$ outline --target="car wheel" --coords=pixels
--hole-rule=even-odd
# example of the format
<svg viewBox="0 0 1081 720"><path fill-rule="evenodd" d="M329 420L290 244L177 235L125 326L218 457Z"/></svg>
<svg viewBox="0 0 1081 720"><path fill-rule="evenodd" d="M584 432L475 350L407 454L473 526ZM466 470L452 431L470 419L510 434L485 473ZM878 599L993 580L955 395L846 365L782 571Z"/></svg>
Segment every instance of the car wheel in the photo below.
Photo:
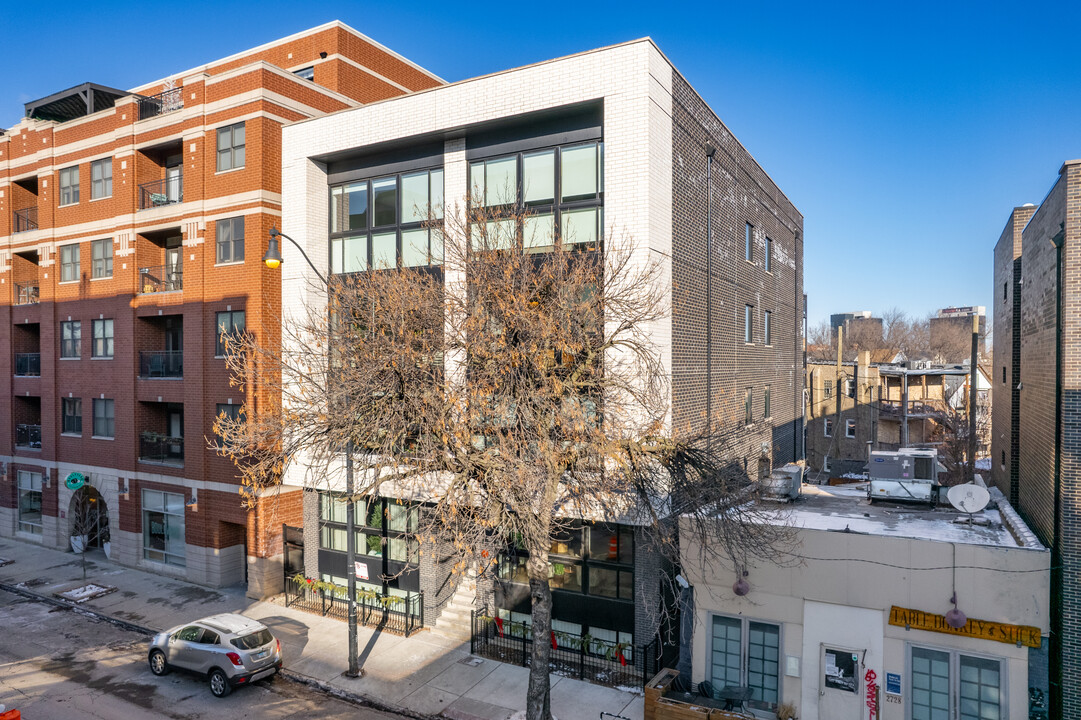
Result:
<svg viewBox="0 0 1081 720"><path fill-rule="evenodd" d="M154 650L150 653L149 660L150 669L155 676L161 676L166 674L170 671L164 654L159 650Z"/></svg>
<svg viewBox="0 0 1081 720"><path fill-rule="evenodd" d="M222 698L228 695L231 691L231 686L225 674L219 669L213 669L209 675L209 681L210 689L213 695L218 698Z"/></svg>

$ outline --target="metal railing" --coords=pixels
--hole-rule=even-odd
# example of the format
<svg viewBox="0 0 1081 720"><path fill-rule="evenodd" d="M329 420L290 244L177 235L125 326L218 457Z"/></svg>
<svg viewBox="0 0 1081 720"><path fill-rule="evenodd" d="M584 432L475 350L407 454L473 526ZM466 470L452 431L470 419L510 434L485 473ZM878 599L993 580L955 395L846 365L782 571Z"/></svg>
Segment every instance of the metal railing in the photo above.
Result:
<svg viewBox="0 0 1081 720"><path fill-rule="evenodd" d="M15 445L18 447L41 448L41 425L17 424L16 428Z"/></svg>
<svg viewBox="0 0 1081 720"><path fill-rule="evenodd" d="M403 635L407 637L424 626L424 592L410 593L404 596L385 595L357 590L357 615L358 623ZM293 578L285 577L285 607L296 607L306 611L345 621L348 617L347 588L338 586L332 591L301 586Z"/></svg>
<svg viewBox="0 0 1081 720"><path fill-rule="evenodd" d="M911 417L924 416L931 416L945 413L948 409L944 400L908 400L907 414L905 411L905 401L889 400L882 400L879 404L879 412L883 415L894 416L899 418L906 414Z"/></svg>
<svg viewBox="0 0 1081 720"><path fill-rule="evenodd" d="M161 93L151 96L140 97L138 101L139 109L139 120L146 119L184 108L182 88L170 88Z"/></svg>
<svg viewBox="0 0 1081 720"><path fill-rule="evenodd" d="M144 432L140 435L139 448L139 460L165 464L183 466L184 462L184 437L172 437L157 433L149 432Z"/></svg>
<svg viewBox="0 0 1081 720"><path fill-rule="evenodd" d="M38 229L38 209L37 206L20 209L14 211L13 216L14 223L13 232L18 233Z"/></svg>
<svg viewBox="0 0 1081 720"><path fill-rule="evenodd" d="M39 377L41 373L41 357L40 353L17 353L15 356L15 376Z"/></svg>
<svg viewBox="0 0 1081 720"><path fill-rule="evenodd" d="M183 351L139 351L139 358L140 362L138 375L142 378L183 378Z"/></svg>
<svg viewBox="0 0 1081 720"><path fill-rule="evenodd" d="M550 672L610 687L629 687L642 686L660 670L661 662L660 644L658 638L645 645L625 644L557 631L553 631L550 655ZM532 641L532 628L526 624L497 619L486 611L471 613L471 634L470 653L495 660L528 667L531 663Z"/></svg>
<svg viewBox="0 0 1081 720"><path fill-rule="evenodd" d="M39 304L39 286L35 284L23 283L14 283L15 290L14 301L15 305Z"/></svg>
<svg viewBox="0 0 1081 720"><path fill-rule="evenodd" d="M178 291L182 289L182 267L156 266L140 268L139 283L138 291L140 294Z"/></svg>
<svg viewBox="0 0 1081 720"><path fill-rule="evenodd" d="M183 202L183 175L176 176L139 185L139 209L149 209Z"/></svg>

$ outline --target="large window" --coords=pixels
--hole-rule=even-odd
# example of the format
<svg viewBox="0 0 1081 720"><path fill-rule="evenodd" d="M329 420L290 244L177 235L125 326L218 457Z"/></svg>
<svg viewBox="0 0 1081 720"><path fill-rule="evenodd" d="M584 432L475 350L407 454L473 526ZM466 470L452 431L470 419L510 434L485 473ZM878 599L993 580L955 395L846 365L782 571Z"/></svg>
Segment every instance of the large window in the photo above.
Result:
<svg viewBox="0 0 1081 720"><path fill-rule="evenodd" d="M101 438L111 438L115 437L115 426L114 403L114 399L93 399L93 436Z"/></svg>
<svg viewBox="0 0 1081 720"><path fill-rule="evenodd" d="M144 559L179 566L185 566L185 536L184 521L185 504L183 495L152 490L142 490L142 516Z"/></svg>
<svg viewBox="0 0 1081 720"><path fill-rule="evenodd" d="M633 530L627 526L574 523L553 538L549 553L549 581L551 589L623 600L634 600L634 549ZM528 583L526 564L529 555L519 547L513 547L500 557L499 575L505 582Z"/></svg>
<svg viewBox="0 0 1081 720"><path fill-rule="evenodd" d="M92 357L97 358L112 358L114 355L114 319L100 319L93 321L93 342Z"/></svg>
<svg viewBox="0 0 1081 720"><path fill-rule="evenodd" d="M81 321L63 321L60 325L61 335L60 358L78 359L81 355Z"/></svg>
<svg viewBox="0 0 1081 720"><path fill-rule="evenodd" d="M410 172L331 187L330 269L332 273L348 273L395 267L441 266L443 259L443 235L438 223L443 217L444 175L442 168Z"/></svg>
<svg viewBox="0 0 1081 720"><path fill-rule="evenodd" d="M1000 720L1004 717L1002 692L1006 684L1001 660L967 655L958 652L916 647L911 647L911 720Z"/></svg>
<svg viewBox="0 0 1081 720"><path fill-rule="evenodd" d="M230 126L219 128L217 132L217 172L245 167L245 123L241 122Z"/></svg>
<svg viewBox="0 0 1081 720"><path fill-rule="evenodd" d="M92 191L92 199L98 199L112 196L112 157L91 162Z"/></svg>
<svg viewBox="0 0 1081 720"><path fill-rule="evenodd" d="M391 566L387 563L419 564L419 546L416 536L419 520L419 507L402 504L394 499L375 497L357 501L354 505L355 551L358 557L382 558L383 573L390 576L402 571L400 565ZM320 548L345 553L347 549L346 503L330 493L321 493L320 498ZM392 594L400 594L396 588L382 584L379 578L371 575L367 587Z"/></svg>
<svg viewBox="0 0 1081 720"><path fill-rule="evenodd" d="M744 326L744 343L753 343L753 315L754 305L745 305Z"/></svg>
<svg viewBox="0 0 1081 720"><path fill-rule="evenodd" d="M79 280L80 272L80 246L77 244L72 244L59 247L61 270L60 282L71 282Z"/></svg>
<svg viewBox="0 0 1081 720"><path fill-rule="evenodd" d="M62 398L62 433L81 435L82 431L82 413L81 398Z"/></svg>
<svg viewBox="0 0 1081 720"><path fill-rule="evenodd" d="M18 531L42 535L42 474L30 472L19 470L18 475Z"/></svg>
<svg viewBox="0 0 1081 720"><path fill-rule="evenodd" d="M216 220L216 263L240 262L244 260L244 246L245 220L244 215L232 218Z"/></svg>
<svg viewBox="0 0 1081 720"><path fill-rule="evenodd" d="M215 353L216 357L224 357L227 351L228 342L231 337L235 341L245 330L245 311L216 312L217 327Z"/></svg>
<svg viewBox="0 0 1081 720"><path fill-rule="evenodd" d="M92 241L91 245L92 255L92 278L103 278L112 277L113 273L113 243L112 239L104 239L100 240Z"/></svg>
<svg viewBox="0 0 1081 720"><path fill-rule="evenodd" d="M764 336L764 342L766 346L772 345L772 330L771 326L772 322L772 311L764 311L764 322L763 326Z"/></svg>
<svg viewBox="0 0 1081 720"><path fill-rule="evenodd" d="M60 170L60 196L59 205L62 206L79 203L79 167L75 166Z"/></svg>
<svg viewBox="0 0 1081 720"><path fill-rule="evenodd" d="M776 711L779 700L780 668L779 658L780 640L780 626L741 618L721 616L713 616L711 626L709 657L708 665L712 687L716 696L725 686L748 687L753 692L745 705L756 710Z"/></svg>
<svg viewBox="0 0 1081 720"><path fill-rule="evenodd" d="M497 249L518 241L520 229L520 241L529 251L542 251L553 246L558 237L562 243L587 247L595 245L603 239L603 196L604 192L603 143L589 142L476 161L470 164L471 202L492 209L492 217L483 228L479 223L470 228L474 249ZM501 212L512 213L524 207L528 212L521 228L515 228L512 222L498 219Z"/></svg>

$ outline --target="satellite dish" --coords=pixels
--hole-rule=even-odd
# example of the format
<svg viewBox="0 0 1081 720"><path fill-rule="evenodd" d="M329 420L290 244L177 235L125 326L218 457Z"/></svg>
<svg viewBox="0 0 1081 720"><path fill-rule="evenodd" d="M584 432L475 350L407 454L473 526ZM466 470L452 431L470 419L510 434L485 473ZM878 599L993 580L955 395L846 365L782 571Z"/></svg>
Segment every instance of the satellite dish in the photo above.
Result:
<svg viewBox="0 0 1081 720"><path fill-rule="evenodd" d="M978 512L984 509L990 501L990 495L987 489L974 483L967 483L950 487L947 493L947 497L952 506L958 510L970 514Z"/></svg>

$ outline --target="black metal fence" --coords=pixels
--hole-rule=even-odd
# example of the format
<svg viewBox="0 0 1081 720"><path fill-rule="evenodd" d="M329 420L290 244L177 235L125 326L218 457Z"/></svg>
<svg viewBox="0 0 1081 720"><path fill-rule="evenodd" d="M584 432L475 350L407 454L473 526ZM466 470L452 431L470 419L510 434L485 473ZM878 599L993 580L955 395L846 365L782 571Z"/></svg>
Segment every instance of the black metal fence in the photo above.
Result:
<svg viewBox="0 0 1081 720"><path fill-rule="evenodd" d="M20 209L13 212L13 232L18 233L38 229L38 209L37 206Z"/></svg>
<svg viewBox="0 0 1081 720"><path fill-rule="evenodd" d="M550 655L550 672L610 687L641 687L661 669L660 644L658 638L645 645L623 644L591 637L553 631ZM531 663L532 643L532 629L525 624L499 620L485 612L472 612L471 623L471 653L499 661L528 667Z"/></svg>
<svg viewBox="0 0 1081 720"><path fill-rule="evenodd" d="M407 637L424 626L424 592L410 593L404 596L385 595L357 590L357 616L359 624L401 634ZM348 608L347 589L341 586L332 591L323 588L315 589L297 584L292 578L285 577L285 607L295 607L325 616L333 617L344 621L348 619Z"/></svg>
<svg viewBox="0 0 1081 720"><path fill-rule="evenodd" d="M15 375L20 376L40 376L41 372L41 357L40 353L17 353L15 356Z"/></svg>
<svg viewBox="0 0 1081 720"><path fill-rule="evenodd" d="M16 431L15 445L19 447L37 448L41 448L41 425L17 424Z"/></svg>
<svg viewBox="0 0 1081 720"><path fill-rule="evenodd" d="M183 351L139 351L140 367L139 375L143 378L183 378Z"/></svg>
<svg viewBox="0 0 1081 720"><path fill-rule="evenodd" d="M15 283L15 298L14 305L39 304L39 287L37 284L23 283Z"/></svg>
<svg viewBox="0 0 1081 720"><path fill-rule="evenodd" d="M148 209L183 202L183 181L182 174L164 179L139 185L139 209Z"/></svg>
<svg viewBox="0 0 1081 720"><path fill-rule="evenodd" d="M140 269L139 293L169 292L182 290L183 286L181 267L161 266L145 267Z"/></svg>
<svg viewBox="0 0 1081 720"><path fill-rule="evenodd" d="M184 108L182 88L172 88L156 95L143 97L138 100L140 120L149 118Z"/></svg>

